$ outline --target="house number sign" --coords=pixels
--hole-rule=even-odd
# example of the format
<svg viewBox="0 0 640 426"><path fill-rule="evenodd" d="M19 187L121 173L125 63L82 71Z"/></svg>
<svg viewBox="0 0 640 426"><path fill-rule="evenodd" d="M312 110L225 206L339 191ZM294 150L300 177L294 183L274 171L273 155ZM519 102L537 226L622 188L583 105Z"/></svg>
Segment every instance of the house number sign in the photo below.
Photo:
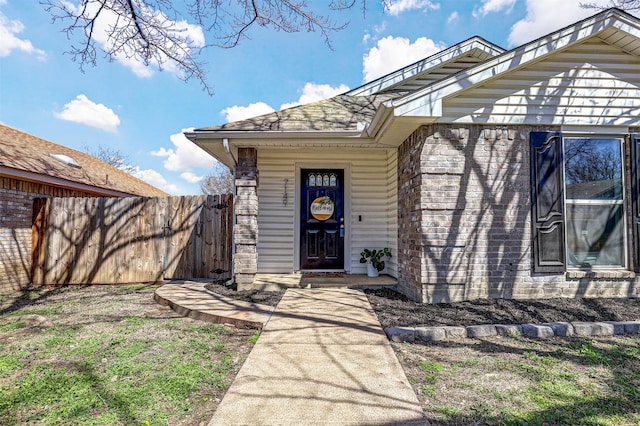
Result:
<svg viewBox="0 0 640 426"><path fill-rule="evenodd" d="M312 216L317 220L321 221L325 221L332 217L334 212L335 207L333 202L328 196L318 197L319 198L314 199L310 207L310 211Z"/></svg>

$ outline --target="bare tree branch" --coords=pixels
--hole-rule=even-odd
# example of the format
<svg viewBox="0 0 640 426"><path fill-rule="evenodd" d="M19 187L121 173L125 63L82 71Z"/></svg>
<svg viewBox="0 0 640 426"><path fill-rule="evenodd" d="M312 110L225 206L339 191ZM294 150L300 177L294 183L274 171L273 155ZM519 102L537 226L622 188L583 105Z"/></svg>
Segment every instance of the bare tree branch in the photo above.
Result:
<svg viewBox="0 0 640 426"><path fill-rule="evenodd" d="M210 47L233 48L249 36L249 31L256 26L292 33L304 31L319 33L330 48L331 34L344 29L349 22L338 23L325 14L319 13L305 0L185 0L181 1L163 0L78 0L78 4L63 0L41 0L54 23L60 22L66 25L62 30L70 40L75 40L68 52L83 72L87 64L96 65L99 51L110 61L121 61L134 68L136 64L172 71L185 81L193 78L199 81L209 94L213 94L212 88L207 81L203 63L198 58L203 49ZM364 14L368 0L331 0L328 4L330 13L348 10L360 3ZM395 0L378 0L387 10ZM206 43L203 30L212 35L214 41Z"/></svg>
<svg viewBox="0 0 640 426"><path fill-rule="evenodd" d="M200 187L203 194L217 195L231 193L233 192L233 187L234 177L230 170L225 166L219 163L218 162L213 172L206 176L200 183Z"/></svg>
<svg viewBox="0 0 640 426"><path fill-rule="evenodd" d="M84 145L83 148L84 152L94 157L103 162L111 165L129 174L135 174L137 168L129 163L129 159L123 154L119 150L115 150L111 148L98 145L96 149L91 149L88 145Z"/></svg>
<svg viewBox="0 0 640 426"><path fill-rule="evenodd" d="M636 11L640 10L640 0L610 0L607 5L603 5L596 3L591 2L583 3L581 1L580 6L583 8L588 8L600 10L603 10L614 7L620 9L628 11Z"/></svg>

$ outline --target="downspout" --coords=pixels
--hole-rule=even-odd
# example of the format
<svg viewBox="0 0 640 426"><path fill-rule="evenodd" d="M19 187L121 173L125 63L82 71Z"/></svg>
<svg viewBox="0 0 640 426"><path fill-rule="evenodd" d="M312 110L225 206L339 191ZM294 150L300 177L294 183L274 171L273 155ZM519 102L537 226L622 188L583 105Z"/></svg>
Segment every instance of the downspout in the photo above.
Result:
<svg viewBox="0 0 640 426"><path fill-rule="evenodd" d="M237 166L237 161L232 152L229 146L229 142L228 138L224 138L223 141L223 145L226 151L229 155L233 161L234 167L234 175L235 173L235 166ZM234 192L235 190L235 182L234 184Z"/></svg>

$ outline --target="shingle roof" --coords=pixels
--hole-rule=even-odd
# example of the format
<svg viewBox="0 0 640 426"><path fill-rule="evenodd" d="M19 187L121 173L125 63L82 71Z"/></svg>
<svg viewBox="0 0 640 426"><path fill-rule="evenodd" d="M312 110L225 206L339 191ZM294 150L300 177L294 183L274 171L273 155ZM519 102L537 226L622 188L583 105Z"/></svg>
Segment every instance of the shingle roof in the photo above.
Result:
<svg viewBox="0 0 640 426"><path fill-rule="evenodd" d="M168 194L135 177L89 155L37 137L4 125L0 125L0 170L1 174L10 174L16 173L30 176L29 180L38 180L39 175L43 181L49 181L53 178L63 186L73 187L77 184L94 188L98 194L105 190L140 196L167 196ZM51 156L60 155L72 158L78 166L71 165Z"/></svg>
<svg viewBox="0 0 640 426"><path fill-rule="evenodd" d="M198 129L195 131L356 131L364 123L369 123L375 114L377 107L384 101L398 97L398 93L392 94L360 96L339 95L332 98L278 111L248 119L215 126Z"/></svg>
<svg viewBox="0 0 640 426"><path fill-rule="evenodd" d="M474 37L431 56L341 95L331 98L239 121L194 130L196 131L231 132L272 131L276 132L353 131L361 130L364 125L370 123L379 105L388 100L399 98L431 82L472 66L505 51L479 37ZM413 83L402 85L397 82L409 80Z"/></svg>

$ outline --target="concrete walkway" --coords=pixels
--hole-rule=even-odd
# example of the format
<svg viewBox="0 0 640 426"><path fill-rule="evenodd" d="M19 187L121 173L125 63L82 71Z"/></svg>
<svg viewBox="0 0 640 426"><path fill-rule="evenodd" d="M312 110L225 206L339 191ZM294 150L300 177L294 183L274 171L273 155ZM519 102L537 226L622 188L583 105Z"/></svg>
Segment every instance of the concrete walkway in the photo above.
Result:
<svg viewBox="0 0 640 426"><path fill-rule="evenodd" d="M270 306L235 300L217 294L207 290L204 282L190 281L185 281L167 284L157 289L154 294L154 298L158 303L169 306L179 314L196 319L215 323L230 324L239 327L262 328L271 316L274 309Z"/></svg>
<svg viewBox="0 0 640 426"><path fill-rule="evenodd" d="M219 406L209 425L426 425L421 407L365 295L361 291L346 289L289 289L267 322L260 337Z"/></svg>

